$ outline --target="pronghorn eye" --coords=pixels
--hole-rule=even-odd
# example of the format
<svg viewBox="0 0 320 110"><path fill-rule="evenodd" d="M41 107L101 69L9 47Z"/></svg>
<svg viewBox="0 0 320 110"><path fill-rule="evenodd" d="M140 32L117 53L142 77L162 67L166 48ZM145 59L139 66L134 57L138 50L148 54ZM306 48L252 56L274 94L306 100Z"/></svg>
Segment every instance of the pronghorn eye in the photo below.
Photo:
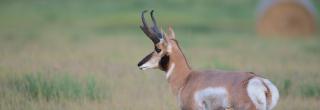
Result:
<svg viewBox="0 0 320 110"><path fill-rule="evenodd" d="M155 51L158 53L162 52L161 51L161 49L160 49L155 46Z"/></svg>

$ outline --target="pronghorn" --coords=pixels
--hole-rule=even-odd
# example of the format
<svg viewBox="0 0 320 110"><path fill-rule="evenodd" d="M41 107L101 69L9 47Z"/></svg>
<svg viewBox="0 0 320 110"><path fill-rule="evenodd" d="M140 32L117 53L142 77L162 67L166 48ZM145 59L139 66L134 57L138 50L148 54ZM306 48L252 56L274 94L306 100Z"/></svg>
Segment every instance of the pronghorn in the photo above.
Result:
<svg viewBox="0 0 320 110"><path fill-rule="evenodd" d="M167 34L159 30L153 15L153 9L150 14L153 24L152 28L148 26L143 15L148 11L144 10L141 15L142 23L140 27L145 34L151 39L154 44L154 51L149 54L138 63L138 67L142 70L153 68L157 68L166 72L166 77L174 94L176 95L181 110L270 110L275 107L279 98L279 92L275 85L271 83L268 79L263 78L251 72L230 72L214 70L212 71L195 71L191 69L183 53L180 48L175 36L173 29L169 26Z"/></svg>

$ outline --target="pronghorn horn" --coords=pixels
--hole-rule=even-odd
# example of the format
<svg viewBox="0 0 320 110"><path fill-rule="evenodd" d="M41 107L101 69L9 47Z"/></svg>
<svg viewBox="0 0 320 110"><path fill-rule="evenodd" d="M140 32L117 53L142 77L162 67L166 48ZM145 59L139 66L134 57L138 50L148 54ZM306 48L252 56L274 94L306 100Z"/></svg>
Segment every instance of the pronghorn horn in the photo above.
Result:
<svg viewBox="0 0 320 110"><path fill-rule="evenodd" d="M148 12L146 11L148 10L144 10L143 12L142 10L141 17L142 21L142 25L140 25L140 27L145 34L151 39L154 44L156 44L161 41L159 40L163 37L160 36L162 35L158 29L156 24L155 23L155 19L153 17L153 11L152 9L151 14L154 25L152 28L149 28L146 22L144 17L144 13Z"/></svg>
<svg viewBox="0 0 320 110"><path fill-rule="evenodd" d="M142 11L141 15L142 23L141 27L149 28L148 27L144 17L144 13L148 12L146 11L148 10L143 10L145 11Z"/></svg>
<svg viewBox="0 0 320 110"><path fill-rule="evenodd" d="M158 28L156 20L153 15L154 10L152 10L150 14L153 22L153 25L152 30L156 33L156 37L160 39L164 38L163 37L162 35L163 35Z"/></svg>

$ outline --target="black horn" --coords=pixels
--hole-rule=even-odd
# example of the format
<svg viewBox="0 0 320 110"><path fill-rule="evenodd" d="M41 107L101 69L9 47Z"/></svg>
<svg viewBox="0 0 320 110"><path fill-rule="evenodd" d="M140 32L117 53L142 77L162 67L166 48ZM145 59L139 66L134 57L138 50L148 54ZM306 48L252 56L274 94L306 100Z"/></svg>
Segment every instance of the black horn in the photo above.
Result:
<svg viewBox="0 0 320 110"><path fill-rule="evenodd" d="M144 13L148 12L146 11L148 10L144 10L143 12L142 10L141 17L142 23L141 27L149 28L148 27L144 17Z"/></svg>
<svg viewBox="0 0 320 110"><path fill-rule="evenodd" d="M157 25L157 23L153 15L154 10L153 9L150 13L152 19L153 25L152 30L157 34L156 37L160 39L162 39L163 35L162 37L162 34L159 29Z"/></svg>
<svg viewBox="0 0 320 110"><path fill-rule="evenodd" d="M148 25L147 26L147 21L146 23L144 15L147 11L148 10L144 10L143 12L142 10L141 16L142 24L140 26L141 30L152 40L154 44L156 44L161 41L159 40L162 39L162 34L159 30L155 19L153 15L153 11L154 13L153 9L150 14L151 14L151 16L153 23L153 25L150 29Z"/></svg>

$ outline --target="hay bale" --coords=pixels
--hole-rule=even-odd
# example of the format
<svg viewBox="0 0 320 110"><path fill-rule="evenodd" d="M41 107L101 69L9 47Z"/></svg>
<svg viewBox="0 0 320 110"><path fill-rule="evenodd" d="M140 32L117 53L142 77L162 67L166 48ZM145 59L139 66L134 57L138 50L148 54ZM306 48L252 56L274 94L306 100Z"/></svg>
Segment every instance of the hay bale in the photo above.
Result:
<svg viewBox="0 0 320 110"><path fill-rule="evenodd" d="M307 36L311 35L315 33L316 29L315 9L309 0L261 0L260 6L258 8L258 14L257 25L256 29L258 34L265 36L275 35L294 36Z"/></svg>

